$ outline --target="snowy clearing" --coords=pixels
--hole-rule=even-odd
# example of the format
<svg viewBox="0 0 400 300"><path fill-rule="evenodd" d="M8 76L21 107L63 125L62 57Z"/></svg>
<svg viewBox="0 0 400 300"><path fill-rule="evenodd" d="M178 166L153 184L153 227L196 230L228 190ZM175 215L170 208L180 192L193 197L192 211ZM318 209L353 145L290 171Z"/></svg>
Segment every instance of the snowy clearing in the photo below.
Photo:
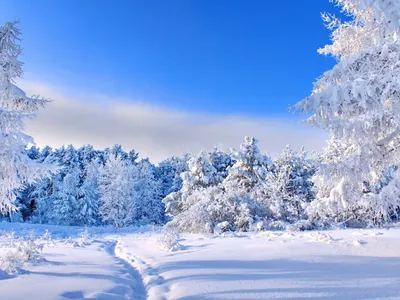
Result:
<svg viewBox="0 0 400 300"><path fill-rule="evenodd" d="M92 239L87 245L79 246L79 235L84 229L77 227L45 226L22 224L0 224L4 234L14 228L16 235L25 235L34 229L38 237L48 228L53 235L55 246L46 246L43 251L43 257L39 262L25 264L20 274L10 276L2 275L0 282L0 294L7 299L190 299L382 299L400 299L400 229L348 230L298 232L268 231L252 234L238 234L228 233L224 236L182 235L179 241L183 249L172 252L161 250L159 243L161 233L154 231L125 230L117 233L100 229L91 229Z"/></svg>
<svg viewBox="0 0 400 300"><path fill-rule="evenodd" d="M12 275L0 274L0 294L6 299L39 299L43 300L50 299L145 299L145 291L138 273L129 265L114 256L114 250L116 242L111 240L97 239L92 240L86 245L79 246L80 240L77 235L83 228L47 226L54 235L54 245L44 247L42 260L25 264L19 275ZM15 228L16 235L24 235L32 230L36 231L38 235L43 233L44 226L21 225ZM10 227L8 223L1 226ZM5 251L0 252L4 255Z"/></svg>

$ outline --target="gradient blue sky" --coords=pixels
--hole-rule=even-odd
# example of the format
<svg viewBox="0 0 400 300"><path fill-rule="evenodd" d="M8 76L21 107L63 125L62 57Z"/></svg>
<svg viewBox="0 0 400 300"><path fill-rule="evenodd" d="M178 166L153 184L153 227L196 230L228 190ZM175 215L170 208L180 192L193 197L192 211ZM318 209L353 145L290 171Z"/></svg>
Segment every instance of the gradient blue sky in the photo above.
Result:
<svg viewBox="0 0 400 300"><path fill-rule="evenodd" d="M287 112L288 105L295 103L310 94L314 80L335 64L334 60L317 54L317 49L328 43L330 32L324 27L320 12L340 13L329 0L146 0L117 0L113 1L91 0L1 0L0 21L19 20L22 31L26 80L24 87L29 93L40 94L56 100L28 129L40 145L82 144L91 143L98 147L119 143L136 149L143 154L158 159L185 151L197 151L201 147L209 148L217 143L227 147L238 146L244 134L254 135L264 142L261 149L276 154L286 143L320 150L327 136L298 125L299 116Z"/></svg>
<svg viewBox="0 0 400 300"><path fill-rule="evenodd" d="M80 90L94 90L99 93L115 96L140 99L188 110L199 110L211 112L240 112L250 114L285 114L288 104L294 103L308 94L316 77L333 65L334 61L317 54L316 49L329 42L329 31L325 29L320 17L320 11L337 12L336 8L327 0L276 1L264 0L239 1L235 0L151 0L147 1L55 0L2 0L1 21L18 19L23 33L25 71L38 74L45 80Z"/></svg>

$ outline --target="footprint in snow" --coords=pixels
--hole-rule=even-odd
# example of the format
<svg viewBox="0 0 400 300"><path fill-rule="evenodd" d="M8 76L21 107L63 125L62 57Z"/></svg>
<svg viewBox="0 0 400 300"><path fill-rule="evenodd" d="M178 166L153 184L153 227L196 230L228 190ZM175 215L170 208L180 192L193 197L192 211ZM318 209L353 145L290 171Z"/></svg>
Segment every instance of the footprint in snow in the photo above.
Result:
<svg viewBox="0 0 400 300"><path fill-rule="evenodd" d="M354 240L353 243L353 245L358 246L359 246L367 244L367 242L362 240Z"/></svg>

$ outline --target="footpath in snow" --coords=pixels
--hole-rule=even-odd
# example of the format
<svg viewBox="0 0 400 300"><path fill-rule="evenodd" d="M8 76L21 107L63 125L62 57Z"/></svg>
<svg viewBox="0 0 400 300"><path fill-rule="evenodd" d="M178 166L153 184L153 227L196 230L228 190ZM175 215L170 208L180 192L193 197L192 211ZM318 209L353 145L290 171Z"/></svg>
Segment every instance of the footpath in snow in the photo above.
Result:
<svg viewBox="0 0 400 300"><path fill-rule="evenodd" d="M143 300L147 298L138 272L123 261L115 257L114 250L116 242L111 240L93 239L88 245L80 246L76 245L77 238L69 239L60 239L54 238L55 245L43 248L43 257L39 262L25 264L21 274L13 276L0 276L0 299L9 300L22 300L89 299L134 299ZM66 232L66 230L59 230L54 225L51 229L58 234L75 236L74 232ZM32 228L43 232L42 227L36 226ZM22 226L25 232L30 226ZM20 228L16 228L16 234L20 233Z"/></svg>

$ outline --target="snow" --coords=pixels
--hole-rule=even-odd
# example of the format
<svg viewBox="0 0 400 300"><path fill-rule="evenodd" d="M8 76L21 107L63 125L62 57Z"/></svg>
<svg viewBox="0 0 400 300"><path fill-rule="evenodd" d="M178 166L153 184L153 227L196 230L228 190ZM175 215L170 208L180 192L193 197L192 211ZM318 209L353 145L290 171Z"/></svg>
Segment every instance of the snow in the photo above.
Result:
<svg viewBox="0 0 400 300"><path fill-rule="evenodd" d="M51 300L58 299L144 299L145 291L137 271L114 255L115 241L108 239L94 239L86 246L79 246L79 235L84 229L77 227L47 226L20 224L1 224L0 228L6 231L14 230L17 235L22 236L33 230L39 235L44 233L44 228L50 227L49 230L53 235L55 247L45 247L43 251L43 258L39 262L27 263L19 274L10 276L0 275L0 290L1 298L10 300L31 299ZM66 239L67 235L73 238ZM3 250L0 255L5 255Z"/></svg>
<svg viewBox="0 0 400 300"><path fill-rule="evenodd" d="M2 233L14 231L16 236L25 236L33 230L39 239L48 227L56 246L46 246L43 250L42 259L35 263L26 263L19 274L7 276L0 274L0 295L5 299L151 299L333 299L400 299L400 252L400 229L353 229L325 231L290 232L282 231L263 231L256 233L225 233L218 235L182 234L179 239L180 250L170 252L160 247L159 240L164 233L157 229L137 229L133 228L115 231L104 228L88 228L90 237L88 245L78 246L84 228L56 226L0 223ZM5 252L0 251L0 258Z"/></svg>
<svg viewBox="0 0 400 300"><path fill-rule="evenodd" d="M156 246L154 236L147 237L143 235L121 237L118 247L122 253L122 257L139 270L149 291L149 299L326 299L400 299L400 262L398 249L400 245L400 230L342 230L338 231L294 233L280 232L264 232L257 234L229 234L224 237L193 235L184 235L180 242L185 250L171 253L160 251Z"/></svg>

